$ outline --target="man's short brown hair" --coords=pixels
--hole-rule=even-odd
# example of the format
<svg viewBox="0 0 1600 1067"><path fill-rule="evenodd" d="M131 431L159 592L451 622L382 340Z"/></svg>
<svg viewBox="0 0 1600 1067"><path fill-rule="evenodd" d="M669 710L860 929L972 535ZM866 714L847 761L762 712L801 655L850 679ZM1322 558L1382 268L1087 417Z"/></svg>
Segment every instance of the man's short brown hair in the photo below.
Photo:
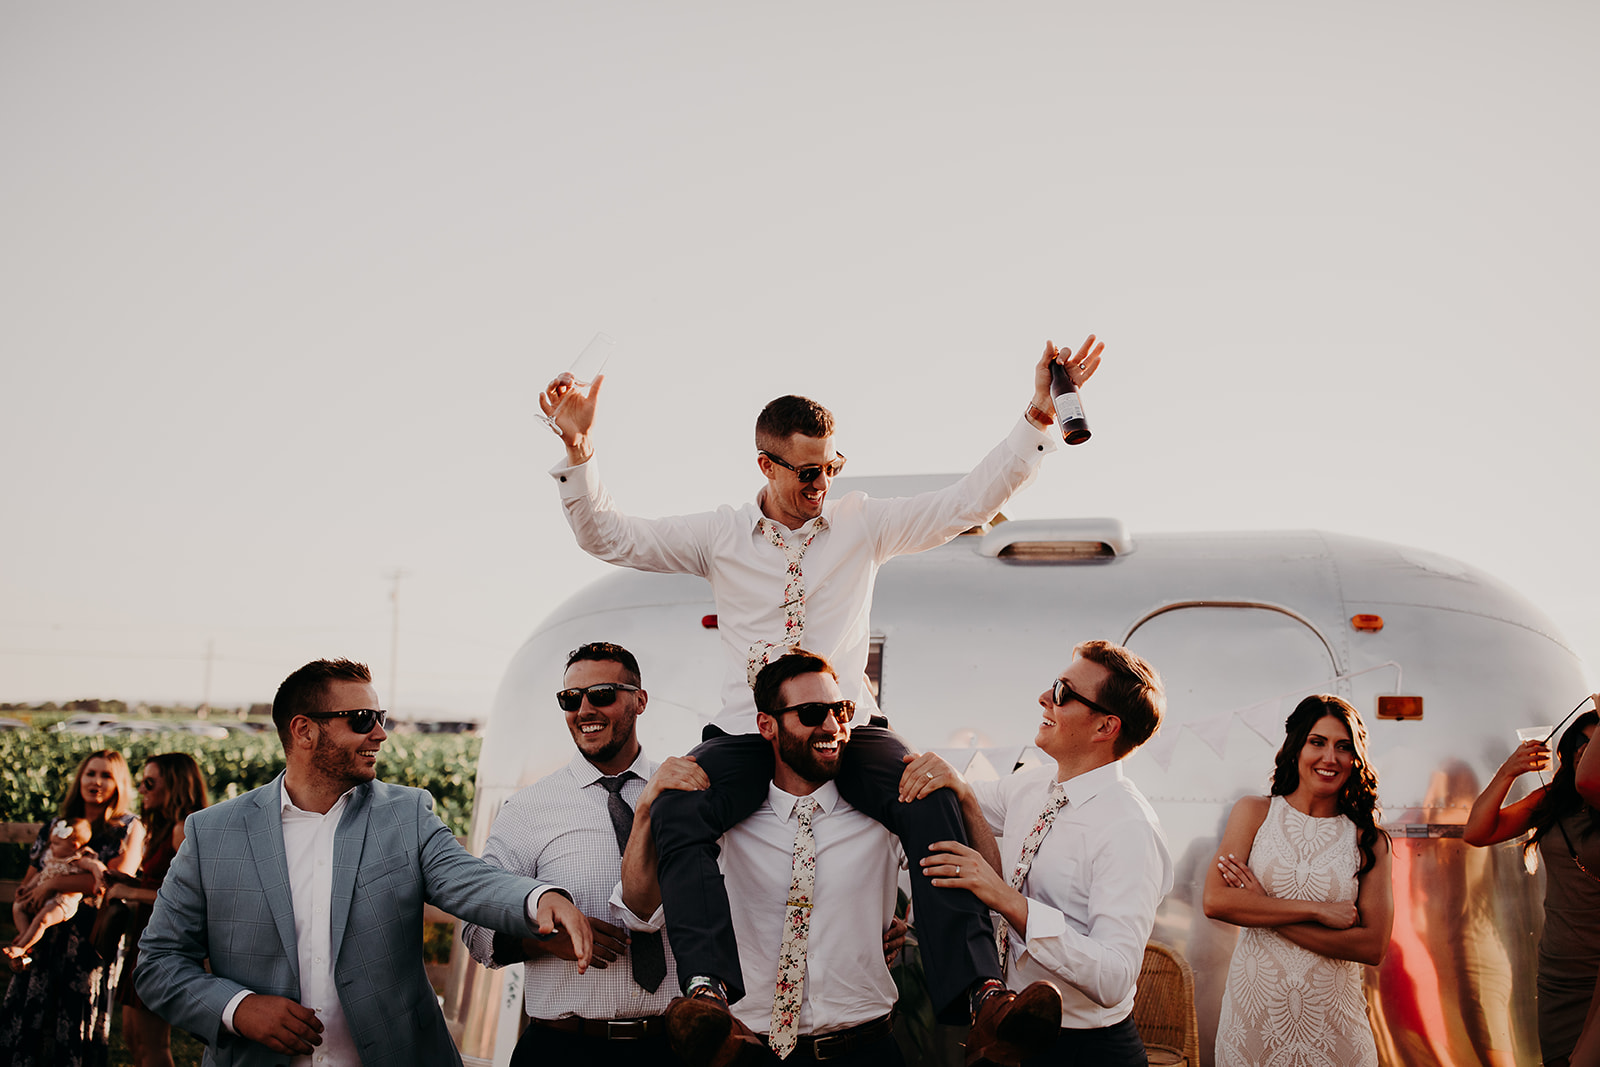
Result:
<svg viewBox="0 0 1600 1067"><path fill-rule="evenodd" d="M834 432L834 420L829 410L811 399L794 395L787 395L771 401L761 412L756 422L755 441L758 449L775 450L795 434L813 438L829 438Z"/></svg>
<svg viewBox="0 0 1600 1067"><path fill-rule="evenodd" d="M757 711L775 717L782 711L779 701L781 687L787 681L806 674L820 673L829 675L837 679L837 672L826 659L818 654L796 647L784 655L770 662L759 671L753 690L754 700Z"/></svg>
<svg viewBox="0 0 1600 1067"><path fill-rule="evenodd" d="M324 711L328 684L337 681L351 681L370 684L372 679L370 671L365 664L341 658L334 660L315 660L296 670L282 682L274 698L272 715L275 727L286 750L289 744L289 723L296 715L305 715Z"/></svg>
<svg viewBox="0 0 1600 1067"><path fill-rule="evenodd" d="M1142 658L1124 647L1102 640L1081 642L1074 649L1074 654L1106 668L1111 675L1103 685L1097 701L1119 716L1121 723L1119 737L1114 746L1114 754L1120 760L1148 740L1158 730L1165 708L1164 690L1159 674Z"/></svg>

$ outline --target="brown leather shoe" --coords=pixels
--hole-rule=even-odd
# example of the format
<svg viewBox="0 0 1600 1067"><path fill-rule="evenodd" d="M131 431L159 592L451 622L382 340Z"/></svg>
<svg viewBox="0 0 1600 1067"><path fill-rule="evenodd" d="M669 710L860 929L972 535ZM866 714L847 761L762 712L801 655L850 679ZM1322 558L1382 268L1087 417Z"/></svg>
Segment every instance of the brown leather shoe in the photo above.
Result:
<svg viewBox="0 0 1600 1067"><path fill-rule="evenodd" d="M968 1035L966 1061L968 1067L983 1062L1009 1067L1019 1067L1023 1058L1040 1054L1047 1050L1056 1038L1061 1025L1062 1000L1059 990L1050 982L1038 980L1019 993L1000 992L989 995L981 1003Z"/></svg>
<svg viewBox="0 0 1600 1067"><path fill-rule="evenodd" d="M665 1012L666 1033L672 1050L689 1067L732 1067L746 1059L746 1054L762 1047L758 1038L730 1012L725 1002L714 994L673 998Z"/></svg>

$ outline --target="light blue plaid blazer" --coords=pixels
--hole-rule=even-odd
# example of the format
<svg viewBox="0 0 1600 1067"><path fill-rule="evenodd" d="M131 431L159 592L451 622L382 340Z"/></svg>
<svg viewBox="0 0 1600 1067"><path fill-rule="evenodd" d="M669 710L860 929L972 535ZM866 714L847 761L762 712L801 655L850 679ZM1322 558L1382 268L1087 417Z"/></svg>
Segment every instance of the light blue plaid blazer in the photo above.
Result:
<svg viewBox="0 0 1600 1067"><path fill-rule="evenodd" d="M489 865L465 851L433 811L432 797L423 790L375 781L356 788L335 833L331 923L336 988L364 1067L461 1064L424 968L422 906L425 901L471 923L528 936L525 900L541 884ZM280 814L280 777L270 784L189 816L185 839L163 883L139 948L135 987L151 1011L208 1042L207 1065L265 1065L287 1063L289 1057L229 1033L220 1023L224 1007L240 989L299 1000L297 941Z"/></svg>

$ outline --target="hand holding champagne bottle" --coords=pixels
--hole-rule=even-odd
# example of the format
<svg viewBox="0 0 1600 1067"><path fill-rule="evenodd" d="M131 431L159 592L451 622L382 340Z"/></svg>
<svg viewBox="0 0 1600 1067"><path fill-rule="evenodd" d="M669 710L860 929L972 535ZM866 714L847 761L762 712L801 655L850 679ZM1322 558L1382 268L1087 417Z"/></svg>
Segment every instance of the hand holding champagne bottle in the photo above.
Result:
<svg viewBox="0 0 1600 1067"><path fill-rule="evenodd" d="M1070 350L1062 351L1047 340L1044 353L1036 369L1036 392L1031 408L1047 419L1053 417L1067 444L1080 444L1089 439L1090 433L1078 389L1094 374L1105 346L1091 334L1075 355Z"/></svg>

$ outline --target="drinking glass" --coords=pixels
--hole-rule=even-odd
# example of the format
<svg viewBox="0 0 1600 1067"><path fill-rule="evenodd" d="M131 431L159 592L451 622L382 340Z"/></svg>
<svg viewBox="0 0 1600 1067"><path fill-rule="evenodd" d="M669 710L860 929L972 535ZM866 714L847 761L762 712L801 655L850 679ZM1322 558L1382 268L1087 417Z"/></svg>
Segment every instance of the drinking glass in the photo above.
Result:
<svg viewBox="0 0 1600 1067"><path fill-rule="evenodd" d="M567 399L580 389L587 390L603 371L616 346L614 339L605 332L597 332L573 362L563 376L571 379L571 388L562 393L553 410L547 415L541 412L535 414L556 434L561 435L556 418Z"/></svg>
<svg viewBox="0 0 1600 1067"><path fill-rule="evenodd" d="M1515 729L1519 744L1533 739L1549 745L1555 727L1548 725L1537 725Z"/></svg>

